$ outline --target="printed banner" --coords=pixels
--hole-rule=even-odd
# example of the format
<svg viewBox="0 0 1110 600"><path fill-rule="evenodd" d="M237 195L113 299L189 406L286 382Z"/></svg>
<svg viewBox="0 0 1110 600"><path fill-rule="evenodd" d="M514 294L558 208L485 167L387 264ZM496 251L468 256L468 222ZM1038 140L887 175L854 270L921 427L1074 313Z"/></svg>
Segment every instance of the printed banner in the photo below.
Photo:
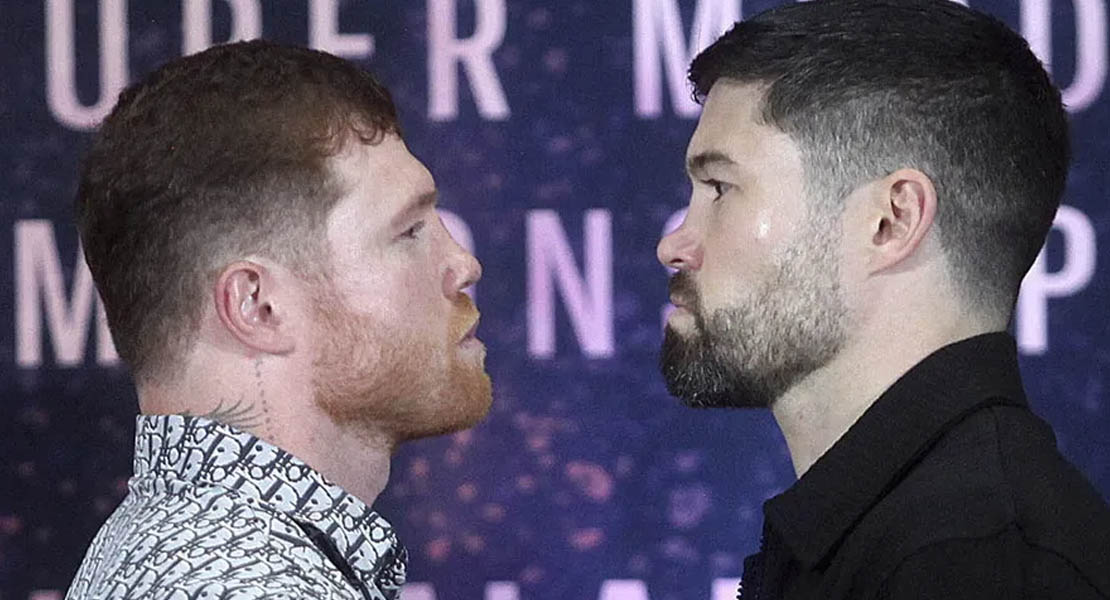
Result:
<svg viewBox="0 0 1110 600"><path fill-rule="evenodd" d="M48 0L5 3L0 49L3 78L0 161L0 312L0 457L0 599L61 598L96 530L126 492L137 403L111 342L90 275L81 260L71 213L79 158L123 87L167 60L228 40L261 37L324 49L364 65L394 92L408 145L437 178L445 224L484 264L484 277L475 290L496 398L489 418L470 432L408 444L395 458L390 485L376 503L412 552L406 600L650 599L733 598L743 557L757 549L762 502L795 480L782 438L768 412L687 409L666 394L657 366L669 273L656 261L655 245L664 231L678 224L689 193L682 158L699 111L684 80L689 59L737 20L780 3L769 0L627 0L619 2L512 0L381 2L370 0L182 0L178 3L113 0ZM1056 428L1060 448L1105 496L1110 496L1110 309L1110 202L1110 100L1107 96L1107 0L970 0L973 7L995 14L1025 36L1059 82L1072 118L1075 158L1064 202L1044 252L1025 282L1013 326L1033 408Z"/></svg>

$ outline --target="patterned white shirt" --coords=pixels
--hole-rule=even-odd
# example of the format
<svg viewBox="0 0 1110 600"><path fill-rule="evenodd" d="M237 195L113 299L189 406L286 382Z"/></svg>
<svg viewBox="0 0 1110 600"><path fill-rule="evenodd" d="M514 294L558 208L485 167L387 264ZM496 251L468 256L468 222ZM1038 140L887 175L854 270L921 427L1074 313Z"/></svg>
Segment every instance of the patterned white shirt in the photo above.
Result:
<svg viewBox="0 0 1110 600"><path fill-rule="evenodd" d="M66 599L192 598L205 599L304 598L390 600L397 598L405 578L407 555L389 523L362 502L287 452L238 429L203 418L178 416L139 416L136 436L134 474L129 483L129 494L96 535L68 593Z"/></svg>

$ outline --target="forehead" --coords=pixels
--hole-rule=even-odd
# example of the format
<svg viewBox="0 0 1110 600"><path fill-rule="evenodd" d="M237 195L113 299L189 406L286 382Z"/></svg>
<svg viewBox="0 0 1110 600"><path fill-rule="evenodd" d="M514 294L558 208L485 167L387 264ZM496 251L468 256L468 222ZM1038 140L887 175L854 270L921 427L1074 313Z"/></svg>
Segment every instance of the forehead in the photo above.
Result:
<svg viewBox="0 0 1110 600"><path fill-rule="evenodd" d="M761 121L760 114L763 104L765 86L755 83L743 83L727 80L721 80L713 85L705 101L698 124L687 149L687 158L711 152L723 153L738 162L746 164L757 162L769 152L778 153L783 145L790 147L795 145L784 132Z"/></svg>
<svg viewBox="0 0 1110 600"><path fill-rule="evenodd" d="M388 234L396 219L420 197L433 193L435 189L434 181L425 166L412 156L399 137L391 135L376 144L348 143L341 153L328 160L331 170L340 185L341 195L327 218L327 234L332 248L359 248Z"/></svg>
<svg viewBox="0 0 1110 600"><path fill-rule="evenodd" d="M376 207L386 209L394 202L401 202L414 195L434 190L434 182L427 168L411 154L399 136L389 134L376 144L367 144L356 141L349 141L340 153L330 159L330 167L342 185L344 196L351 196L363 200L373 200Z"/></svg>

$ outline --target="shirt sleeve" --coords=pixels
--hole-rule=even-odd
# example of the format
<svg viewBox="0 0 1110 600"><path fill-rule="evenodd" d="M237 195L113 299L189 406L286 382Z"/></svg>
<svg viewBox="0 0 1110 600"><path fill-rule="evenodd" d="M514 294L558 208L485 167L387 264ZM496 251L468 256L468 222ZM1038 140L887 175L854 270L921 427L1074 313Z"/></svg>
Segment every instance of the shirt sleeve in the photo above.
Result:
<svg viewBox="0 0 1110 600"><path fill-rule="evenodd" d="M1101 600L1105 599L1070 562L1049 550L1018 543L1004 537L983 538L948 540L927 546L910 555L885 580L875 596L876 600L975 599L987 600L1017 598L1066 598L1078 600Z"/></svg>

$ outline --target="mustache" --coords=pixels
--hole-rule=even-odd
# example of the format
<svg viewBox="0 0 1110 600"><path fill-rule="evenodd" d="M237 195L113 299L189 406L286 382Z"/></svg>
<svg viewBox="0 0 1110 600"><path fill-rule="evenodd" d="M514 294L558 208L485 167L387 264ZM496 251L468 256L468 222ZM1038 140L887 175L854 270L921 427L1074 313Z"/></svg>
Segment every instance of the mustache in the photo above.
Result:
<svg viewBox="0 0 1110 600"><path fill-rule="evenodd" d="M467 315L477 315L479 311L477 309L475 304L470 296L464 293L459 293L454 301L455 307L460 314Z"/></svg>
<svg viewBox="0 0 1110 600"><path fill-rule="evenodd" d="M456 337L462 337L471 327L475 321L479 319L480 313L470 296L464 293L459 293L454 302L454 309L451 319L451 332Z"/></svg>
<svg viewBox="0 0 1110 600"><path fill-rule="evenodd" d="M696 330L704 335L708 329L706 317L703 313L702 300L692 277L689 272L679 270L671 278L668 285L670 297L674 304L681 305L692 314Z"/></svg>
<svg viewBox="0 0 1110 600"><path fill-rule="evenodd" d="M695 313L700 313L700 297L689 272L685 271L678 271L671 278L668 285L670 297L688 309Z"/></svg>

